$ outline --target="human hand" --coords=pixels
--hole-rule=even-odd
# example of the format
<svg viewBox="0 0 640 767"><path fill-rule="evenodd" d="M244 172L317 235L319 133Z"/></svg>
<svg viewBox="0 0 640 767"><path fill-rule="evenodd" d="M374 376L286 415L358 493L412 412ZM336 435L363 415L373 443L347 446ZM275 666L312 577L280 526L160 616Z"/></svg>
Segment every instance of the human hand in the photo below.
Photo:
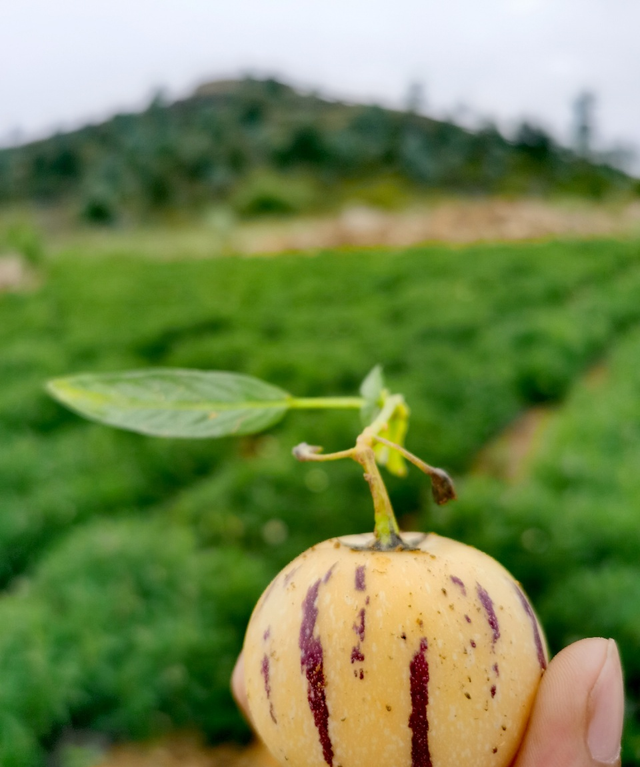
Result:
<svg viewBox="0 0 640 767"><path fill-rule="evenodd" d="M527 731L513 767L594 767L598 765L619 765L624 708L624 697L622 671L617 647L614 641L600 638L582 639L565 648L551 662L541 681Z"/></svg>
<svg viewBox="0 0 640 767"><path fill-rule="evenodd" d="M525 737L512 767L595 767L599 765L620 765L620 747L624 708L624 699L622 673L617 647L614 641L600 638L579 640L561 651L551 662L542 679ZM241 654L232 677L232 693L248 720L249 716L244 680L243 658Z"/></svg>

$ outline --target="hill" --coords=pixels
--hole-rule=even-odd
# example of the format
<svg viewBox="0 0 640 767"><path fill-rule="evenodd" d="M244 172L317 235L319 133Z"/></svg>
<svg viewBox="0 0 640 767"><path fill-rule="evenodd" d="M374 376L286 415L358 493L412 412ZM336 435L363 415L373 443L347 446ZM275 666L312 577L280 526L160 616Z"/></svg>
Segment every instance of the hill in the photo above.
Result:
<svg viewBox="0 0 640 767"><path fill-rule="evenodd" d="M204 83L189 98L169 104L157 98L144 112L118 115L103 123L0 152L0 204L23 202L69 206L89 221L108 223L121 219L137 221L161 211L198 211L217 203L229 204L239 215L250 216L267 213L293 213L330 209L352 198L381 207L397 207L416 195L437 192L469 194L547 195L574 195L595 198L638 192L638 181L608 166L591 163L559 145L539 127L524 122L511 141L490 125L476 132L410 112L394 111L374 105L347 104L301 93L276 80L250 80Z"/></svg>

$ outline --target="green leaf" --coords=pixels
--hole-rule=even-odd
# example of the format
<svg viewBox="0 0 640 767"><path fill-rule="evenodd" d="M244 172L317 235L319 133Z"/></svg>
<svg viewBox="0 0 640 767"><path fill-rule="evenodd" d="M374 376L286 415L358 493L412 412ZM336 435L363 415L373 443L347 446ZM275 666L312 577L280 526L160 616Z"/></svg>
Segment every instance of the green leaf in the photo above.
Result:
<svg viewBox="0 0 640 767"><path fill-rule="evenodd" d="M382 366L378 364L370 371L360 385L360 393L363 398L370 401L377 401L381 396L385 385Z"/></svg>
<svg viewBox="0 0 640 767"><path fill-rule="evenodd" d="M369 373L363 381L360 387L360 394L366 400L361 409L361 417L364 425L368 425L373 421L380 411L385 391L385 384L381 365L376 365Z"/></svg>
<svg viewBox="0 0 640 767"><path fill-rule="evenodd" d="M278 422L289 409L291 397L286 391L255 378L228 372L160 368L156 369L105 374L90 374L52 380L47 385L48 392L61 403L89 419L124 429L148 435L179 438L214 438L232 435L245 435L262 431Z"/></svg>

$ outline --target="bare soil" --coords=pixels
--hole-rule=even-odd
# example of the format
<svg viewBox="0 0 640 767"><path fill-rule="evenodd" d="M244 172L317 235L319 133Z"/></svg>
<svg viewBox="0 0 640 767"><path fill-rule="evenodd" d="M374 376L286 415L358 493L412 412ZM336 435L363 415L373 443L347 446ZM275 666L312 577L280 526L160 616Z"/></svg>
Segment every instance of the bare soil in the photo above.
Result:
<svg viewBox="0 0 640 767"><path fill-rule="evenodd" d="M48 248L53 255L68 251L90 255L118 254L163 260L257 254L270 255L288 251L313 253L323 249L351 247L403 247L429 242L464 243L574 238L640 236L640 201L603 204L581 200L547 201L539 199L452 198L417 202L403 210L386 211L358 204L351 205L338 212L321 215L239 220L229 211L220 216L212 215L197 219L171 220L143 226L103 228L80 227L68 212L40 211L36 218L37 226L45 233Z"/></svg>
<svg viewBox="0 0 640 767"><path fill-rule="evenodd" d="M541 438L554 413L554 408L540 406L529 409L523 413L480 451L472 468L472 473L489 475L509 483L517 483L524 479L531 461L535 454Z"/></svg>
<svg viewBox="0 0 640 767"><path fill-rule="evenodd" d="M231 235L230 246L239 253L273 253L291 250L310 250L349 246L380 246L403 247L423 242L436 241L467 243L479 241L509 241L565 237L611 236L640 234L640 201L620 206L608 206L585 202L557 203L529 199L513 200L484 198L475 200L458 199L413 207L404 211L387 212L361 206L347 208L337 215L320 218L300 218L275 222L257 222L240 226Z"/></svg>
<svg viewBox="0 0 640 767"><path fill-rule="evenodd" d="M522 413L500 433L486 444L479 452L472 466L471 473L488 475L511 484L515 484L524 481L527 477L531 464L542 447L544 437L559 411L559 406L545 405L530 408ZM583 374L580 384L591 390L597 390L606 383L609 371L606 362L598 362Z"/></svg>
<svg viewBox="0 0 640 767"><path fill-rule="evenodd" d="M0 293L5 292L12 292L30 288L34 283L34 277L21 255L12 253L0 254Z"/></svg>

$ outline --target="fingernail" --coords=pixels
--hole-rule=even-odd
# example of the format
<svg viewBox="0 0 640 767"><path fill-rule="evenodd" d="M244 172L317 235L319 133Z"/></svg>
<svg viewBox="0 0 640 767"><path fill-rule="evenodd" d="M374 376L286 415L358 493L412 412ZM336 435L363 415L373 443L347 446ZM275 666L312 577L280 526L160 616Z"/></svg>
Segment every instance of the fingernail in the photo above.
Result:
<svg viewBox="0 0 640 767"><path fill-rule="evenodd" d="M617 646L613 639L609 639L605 661L590 695L589 704L590 716L587 735L587 744L592 757L595 761L605 764L614 764L620 755L624 710L624 696L622 672Z"/></svg>

